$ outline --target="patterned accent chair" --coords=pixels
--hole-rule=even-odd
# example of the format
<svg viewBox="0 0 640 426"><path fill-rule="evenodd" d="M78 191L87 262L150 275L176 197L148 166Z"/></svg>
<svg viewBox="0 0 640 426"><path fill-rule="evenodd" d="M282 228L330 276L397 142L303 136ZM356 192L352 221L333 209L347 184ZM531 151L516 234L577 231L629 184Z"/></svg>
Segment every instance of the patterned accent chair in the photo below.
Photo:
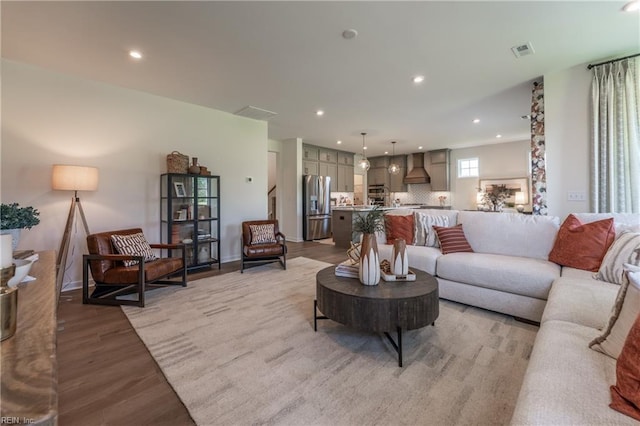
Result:
<svg viewBox="0 0 640 426"><path fill-rule="evenodd" d="M187 282L186 255L185 245L181 244L148 244L152 249L165 250L171 255L171 250L180 250L182 257L162 257L145 262L143 255L130 255L118 254L111 237L113 235L125 236L143 232L138 228L98 233L87 236L88 254L83 255L83 304L120 305L132 305L144 307L145 299L145 293L147 289L170 285L180 285L186 288ZM95 289L89 295L89 268L95 284ZM137 300L117 298L129 294L137 294ZM125 267L125 261L138 261L135 265Z"/></svg>
<svg viewBox="0 0 640 426"><path fill-rule="evenodd" d="M272 262L279 262L286 271L286 255L287 251L285 235L280 232L277 220L257 220L242 222L242 234L241 238L242 252L242 256L241 273L243 273L246 264L254 264L254 266Z"/></svg>

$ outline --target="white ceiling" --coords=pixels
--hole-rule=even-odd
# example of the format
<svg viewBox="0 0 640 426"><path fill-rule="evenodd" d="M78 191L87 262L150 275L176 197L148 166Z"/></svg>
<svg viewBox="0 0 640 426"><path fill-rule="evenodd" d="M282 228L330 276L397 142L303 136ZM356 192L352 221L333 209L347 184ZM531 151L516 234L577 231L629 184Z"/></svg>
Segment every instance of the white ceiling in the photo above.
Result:
<svg viewBox="0 0 640 426"><path fill-rule="evenodd" d="M360 152L362 145L361 131L367 132L368 156L378 155L391 148L390 141L397 140L396 153L415 152L420 144L425 150L528 139L529 123L519 117L529 113L531 81L547 73L590 62L640 52L639 14L621 12L624 1L574 1L280 2L1 2L2 57L234 113L249 104L279 113L268 122L270 139L302 138L309 143ZM515 59L511 46L532 42L536 54ZM353 27L360 33L354 40L342 39L342 31ZM144 58L136 63L127 54L133 47L143 52ZM425 82L416 87L411 78L419 73L426 76ZM315 115L317 108L327 111L323 118ZM476 117L483 121L471 124Z"/></svg>

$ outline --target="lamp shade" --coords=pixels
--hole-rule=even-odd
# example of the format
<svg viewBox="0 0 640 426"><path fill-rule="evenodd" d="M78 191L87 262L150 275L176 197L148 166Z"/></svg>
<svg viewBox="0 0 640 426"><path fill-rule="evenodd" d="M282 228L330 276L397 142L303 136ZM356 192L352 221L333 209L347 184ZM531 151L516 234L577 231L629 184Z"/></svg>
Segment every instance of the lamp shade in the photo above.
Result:
<svg viewBox="0 0 640 426"><path fill-rule="evenodd" d="M89 191L93 191L97 190L98 182L98 169L94 167L66 165L54 165L52 172L52 189L57 190Z"/></svg>
<svg viewBox="0 0 640 426"><path fill-rule="evenodd" d="M515 204L521 205L526 203L525 194L524 192L520 191L516 192L515 193Z"/></svg>

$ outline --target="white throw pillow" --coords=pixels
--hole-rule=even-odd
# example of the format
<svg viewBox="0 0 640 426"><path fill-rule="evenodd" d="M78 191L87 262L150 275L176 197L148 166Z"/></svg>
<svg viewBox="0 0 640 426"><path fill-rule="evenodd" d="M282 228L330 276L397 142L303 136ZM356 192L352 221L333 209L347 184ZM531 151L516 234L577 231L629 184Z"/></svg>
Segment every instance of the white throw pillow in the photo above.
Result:
<svg viewBox="0 0 640 426"><path fill-rule="evenodd" d="M609 248L604 257L599 270L595 277L596 279L617 284L622 284L624 268L624 263L639 266L640 266L640 233L625 232L616 237L614 242Z"/></svg>
<svg viewBox="0 0 640 426"><path fill-rule="evenodd" d="M420 212L414 212L414 238L413 245L420 246L439 247L439 243L433 226L445 227L449 227L449 220L448 216L436 216L427 214Z"/></svg>
<svg viewBox="0 0 640 426"><path fill-rule="evenodd" d="M620 354L625 342L627 336L633 324L640 313L640 267L632 265L625 264L625 271L624 278L614 304L611 315L605 328L602 335L596 338L589 343L589 347L595 350L617 359Z"/></svg>

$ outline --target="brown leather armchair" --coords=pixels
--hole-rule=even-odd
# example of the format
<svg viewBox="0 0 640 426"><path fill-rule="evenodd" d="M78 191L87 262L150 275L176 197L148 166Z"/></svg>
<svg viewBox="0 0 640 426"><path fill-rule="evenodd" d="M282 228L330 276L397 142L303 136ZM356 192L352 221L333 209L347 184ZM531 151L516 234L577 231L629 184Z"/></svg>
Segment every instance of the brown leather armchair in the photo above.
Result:
<svg viewBox="0 0 640 426"><path fill-rule="evenodd" d="M242 258L241 273L243 273L246 264L262 264L279 261L286 271L286 255L287 251L285 235L280 232L277 220L257 220L242 222L242 235L241 239L242 247ZM266 229L270 231L272 226L273 232L267 232L271 235L262 234L263 238L267 242L261 242L257 236L252 234L252 227L254 230L263 225L266 225Z"/></svg>
<svg viewBox="0 0 640 426"><path fill-rule="evenodd" d="M98 233L87 236L88 255L83 255L83 304L119 305L133 305L144 307L146 289L170 285L187 285L186 253L184 245L180 244L150 244L152 249L173 250L181 250L181 257L167 257L145 262L143 256L126 255L118 254L112 242L111 235L128 235L143 232L138 228ZM95 283L95 288L89 296L89 266ZM138 300L119 299L116 297L137 292ZM131 266L125 266L123 260L137 260L138 264Z"/></svg>

